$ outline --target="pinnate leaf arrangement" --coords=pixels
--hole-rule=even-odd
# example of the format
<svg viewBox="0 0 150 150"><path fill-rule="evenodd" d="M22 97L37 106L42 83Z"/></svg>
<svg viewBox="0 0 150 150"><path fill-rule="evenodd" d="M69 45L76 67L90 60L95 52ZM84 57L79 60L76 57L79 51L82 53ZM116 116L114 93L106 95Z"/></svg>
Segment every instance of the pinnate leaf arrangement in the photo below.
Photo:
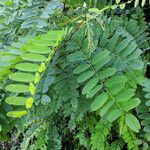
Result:
<svg viewBox="0 0 150 150"><path fill-rule="evenodd" d="M121 2L118 0L113 8L110 2L103 4L107 6L100 10L97 0L93 3L88 1L85 7L98 7L87 10L86 15L82 14L74 20L65 29L51 30L46 33L29 38L23 42L19 41L9 47L18 44L17 50L12 54L6 54L13 59L9 60L7 64L0 73L0 81L6 81L3 85L6 94L3 99L8 108L7 113L7 117L18 122L13 126L14 134L16 137L12 144L12 148L24 150L44 150L48 149L52 150L69 149L114 150L128 149L130 150L149 149L150 139L150 81L145 75L148 62L149 53L144 53L149 44L148 38L149 34L147 31L148 27L146 23L143 19L143 13L140 9L138 14L134 13L129 17L125 14L121 17L115 14L115 9L118 5L120 10L124 9ZM67 0L66 4L72 8L80 4L85 4L81 1L77 4ZM113 12L111 16L108 12L104 14L104 10ZM142 6L146 5L146 1L142 0ZM4 128L4 124L0 122L0 127ZM135 1L136 8L139 2ZM19 141L19 146L15 141ZM23 135L22 139L18 138ZM140 23L141 19L144 22ZM6 57L2 55L2 58Z"/></svg>
<svg viewBox="0 0 150 150"><path fill-rule="evenodd" d="M32 106L34 102L34 96L36 89L38 83L49 62L50 62L55 52L56 47L61 39L61 32L63 31L51 31L47 33L48 34L37 36L36 38L30 39L27 45L23 45L20 50L24 53L20 56L22 61L14 66L14 68L18 71L9 75L9 79L12 80L12 83L6 86L6 90L14 94L9 97L6 98L5 102L11 105L21 106L25 106L27 109L32 107ZM10 117L20 117L28 113L27 112L26 110L22 110L18 111L19 110L15 111L11 111L6 114ZM19 96L20 94L24 94L27 93L31 93L23 96Z"/></svg>

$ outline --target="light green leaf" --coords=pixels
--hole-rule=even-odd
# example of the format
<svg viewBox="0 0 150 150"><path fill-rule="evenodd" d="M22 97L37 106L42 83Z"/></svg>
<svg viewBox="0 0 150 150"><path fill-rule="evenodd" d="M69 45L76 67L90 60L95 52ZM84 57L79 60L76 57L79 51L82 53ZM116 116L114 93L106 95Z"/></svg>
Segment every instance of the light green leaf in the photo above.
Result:
<svg viewBox="0 0 150 150"><path fill-rule="evenodd" d="M117 102L127 101L128 100L134 96L135 94L135 89L126 89L124 90L119 93L118 94L115 98Z"/></svg>
<svg viewBox="0 0 150 150"><path fill-rule="evenodd" d="M95 86L86 96L86 98L92 98L97 92L101 90L103 86L99 84L100 85Z"/></svg>
<svg viewBox="0 0 150 150"><path fill-rule="evenodd" d="M28 52L40 54L45 54L50 53L51 49L49 47L45 46L39 46L25 45L27 46L23 46L22 49Z"/></svg>
<svg viewBox="0 0 150 150"><path fill-rule="evenodd" d="M90 64L80 64L80 65L76 67L73 73L76 74L78 74L88 69L89 67L90 69Z"/></svg>
<svg viewBox="0 0 150 150"><path fill-rule="evenodd" d="M40 74L37 72L36 72L34 80L34 83L37 84L39 82L40 78Z"/></svg>
<svg viewBox="0 0 150 150"><path fill-rule="evenodd" d="M100 10L96 8L91 8L87 10L90 12L95 13L100 13Z"/></svg>
<svg viewBox="0 0 150 150"><path fill-rule="evenodd" d="M106 114L109 109L113 106L114 102L115 101L111 101L109 102L103 106L103 107L100 111L100 116L102 116Z"/></svg>
<svg viewBox="0 0 150 150"><path fill-rule="evenodd" d="M79 51L75 51L77 52L72 53L66 57L68 58L70 62L78 61L85 60L83 53Z"/></svg>
<svg viewBox="0 0 150 150"><path fill-rule="evenodd" d="M136 132L140 132L139 131L141 128L140 124L137 118L132 114L127 114L125 118L125 120L126 124L130 127L129 128Z"/></svg>
<svg viewBox="0 0 150 150"><path fill-rule="evenodd" d="M6 90L14 93L24 93L29 92L29 86L28 85L18 84L11 84L7 86L6 85Z"/></svg>
<svg viewBox="0 0 150 150"><path fill-rule="evenodd" d="M118 110L114 110L109 113L108 118L109 121L112 122L114 121L121 116L122 112L119 108Z"/></svg>
<svg viewBox="0 0 150 150"><path fill-rule="evenodd" d="M18 73L14 73L9 75L9 79L16 81L23 82L30 82L34 80L34 75L27 73L16 72Z"/></svg>
<svg viewBox="0 0 150 150"><path fill-rule="evenodd" d="M98 71L103 67L111 60L111 56L109 55L105 57L103 57L103 58L99 60L97 64L95 64L95 70Z"/></svg>
<svg viewBox="0 0 150 150"><path fill-rule="evenodd" d="M60 30L51 30L53 31L49 31L47 34L47 35L44 36L50 40L55 41L59 38L57 37L59 37L63 35L63 32Z"/></svg>
<svg viewBox="0 0 150 150"><path fill-rule="evenodd" d="M137 7L139 4L139 0L135 0L134 5L134 7Z"/></svg>
<svg viewBox="0 0 150 150"><path fill-rule="evenodd" d="M26 108L31 108L34 102L34 99L32 98L28 98L26 101Z"/></svg>
<svg viewBox="0 0 150 150"><path fill-rule="evenodd" d="M19 96L12 96L7 98L6 98L5 102L11 105L17 105L15 106L20 105L25 105L26 103L26 98Z"/></svg>
<svg viewBox="0 0 150 150"><path fill-rule="evenodd" d="M129 99L131 100L127 101L120 102L120 104L125 111L128 111L132 109L137 107L140 103L141 102L139 98L132 98L134 99Z"/></svg>
<svg viewBox="0 0 150 150"><path fill-rule="evenodd" d="M119 93L124 87L125 85L126 80L127 82L127 78L123 76L114 76L106 80L105 85L108 89L111 94L111 95L115 95Z"/></svg>
<svg viewBox="0 0 150 150"><path fill-rule="evenodd" d="M142 0L142 2L141 6L143 7L145 5L146 1L147 0Z"/></svg>
<svg viewBox="0 0 150 150"><path fill-rule="evenodd" d="M91 105L91 107L90 107L92 111L94 111L100 108L104 105L108 98L108 94L105 92L102 93L98 96L96 98Z"/></svg>
<svg viewBox="0 0 150 150"><path fill-rule="evenodd" d="M30 82L29 86L29 90L32 96L33 94L34 96L36 88L35 87L33 83L31 82Z"/></svg>
<svg viewBox="0 0 150 150"><path fill-rule="evenodd" d="M146 101L145 105L148 106L150 106L150 100Z"/></svg>
<svg viewBox="0 0 150 150"><path fill-rule="evenodd" d="M7 116L16 118L21 117L27 114L27 111L23 110L25 111L11 111L7 113Z"/></svg>
<svg viewBox="0 0 150 150"><path fill-rule="evenodd" d="M39 73L41 73L45 71L46 67L45 63L43 61L40 65L39 69Z"/></svg>
<svg viewBox="0 0 150 150"><path fill-rule="evenodd" d="M116 47L117 48L115 48L117 53L118 53L122 52L125 48L126 49L129 44L131 40L130 38L126 38L120 42L119 43ZM122 3L121 6L123 5L124 6Z"/></svg>
<svg viewBox="0 0 150 150"><path fill-rule="evenodd" d="M119 4L120 2L120 0L116 0L116 3Z"/></svg>
<svg viewBox="0 0 150 150"><path fill-rule="evenodd" d="M100 79L104 79L110 76L111 76L116 73L116 69L111 67L107 68L105 70L101 71L98 72L100 73L98 73L100 77Z"/></svg>
<svg viewBox="0 0 150 150"><path fill-rule="evenodd" d="M83 73L78 77L78 83L81 83L87 80L94 75L94 71L87 71Z"/></svg>
<svg viewBox="0 0 150 150"><path fill-rule="evenodd" d="M124 9L126 5L125 4L124 2L123 4L121 4L119 5L120 9Z"/></svg>
<svg viewBox="0 0 150 150"><path fill-rule="evenodd" d="M45 47L46 46L52 46L56 43L53 41L48 40L50 39L44 39L40 37L37 37L29 40L29 45L41 46Z"/></svg>
<svg viewBox="0 0 150 150"><path fill-rule="evenodd" d="M88 93L98 84L99 80L97 77L94 78L88 81L84 87L83 86L82 94L84 94Z"/></svg>
<svg viewBox="0 0 150 150"><path fill-rule="evenodd" d="M26 60L34 62L42 62L46 60L47 58L43 55L37 54L33 54L27 53L29 54L22 54L21 57L23 60Z"/></svg>
<svg viewBox="0 0 150 150"><path fill-rule="evenodd" d="M139 3L139 0L135 0L134 5L134 7L137 7Z"/></svg>
<svg viewBox="0 0 150 150"><path fill-rule="evenodd" d="M34 72L38 71L39 67L39 65L32 63L20 63L16 65L15 68L21 71L30 72Z"/></svg>
<svg viewBox="0 0 150 150"><path fill-rule="evenodd" d="M149 132L150 134L150 125L145 127L144 126L144 131L147 132Z"/></svg>
<svg viewBox="0 0 150 150"><path fill-rule="evenodd" d="M103 50L105 51L100 52L92 59L91 63L94 65L98 63L100 61L104 59L102 58L106 58L110 53L111 52L107 50Z"/></svg>

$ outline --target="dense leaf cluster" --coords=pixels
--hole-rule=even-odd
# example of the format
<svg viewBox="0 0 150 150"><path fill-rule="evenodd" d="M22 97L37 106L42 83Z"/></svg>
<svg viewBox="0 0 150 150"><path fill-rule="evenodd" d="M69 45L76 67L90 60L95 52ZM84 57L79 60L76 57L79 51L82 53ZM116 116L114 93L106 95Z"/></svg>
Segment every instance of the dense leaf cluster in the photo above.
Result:
<svg viewBox="0 0 150 150"><path fill-rule="evenodd" d="M150 81L145 74L149 71L147 66L149 65L149 40L148 25L145 20L143 11L139 8L132 8L130 2L110 1L101 1L81 0L73 1L67 0L62 2L56 1L45 1L35 0L27 1L23 0L5 1L5 0L0 3L2 10L0 14L2 16L0 28L2 28L0 33L1 37L0 66L0 131L1 149L42 150L56 150L65 149L70 150L74 149L101 150L119 150L123 149L136 150L141 149L148 150L150 142ZM147 5L146 1L142 0L142 6ZM63 14L56 12L57 9L61 10ZM137 7L139 0L133 3ZM12 16L7 17L12 10Z"/></svg>

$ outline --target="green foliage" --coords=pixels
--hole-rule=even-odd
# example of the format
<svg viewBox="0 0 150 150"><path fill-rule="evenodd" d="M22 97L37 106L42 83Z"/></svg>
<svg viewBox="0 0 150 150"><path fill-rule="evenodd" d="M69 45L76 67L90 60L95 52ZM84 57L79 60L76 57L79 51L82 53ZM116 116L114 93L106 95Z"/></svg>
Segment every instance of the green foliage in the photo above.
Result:
<svg viewBox="0 0 150 150"><path fill-rule="evenodd" d="M3 0L0 4L1 9L0 14L1 39L0 60L0 138L3 147L7 149L36 150L84 149L101 150L119 150L123 149L136 150L140 149L149 150L150 133L149 108L150 104L149 100L150 96L150 81L144 77L149 59L149 39L148 26L145 21L144 14L140 8L131 8L130 2L112 1L91 0L81 1L83 0L72 1L68 0L60 2L56 1L43 1L39 0L23 1L25 0L18 1L16 0L8 1ZM62 10L62 14L59 14L57 10ZM142 6L147 3L142 0ZM125 8L127 5L129 13ZM140 1L136 1L136 6ZM65 29L61 28L67 25Z"/></svg>
<svg viewBox="0 0 150 150"><path fill-rule="evenodd" d="M149 115L150 114L149 111L150 104L149 106L149 101L150 93L149 95L150 91L150 81L149 79L145 79L142 84L143 88L144 93L145 92L143 96L142 97L143 100L141 104L138 108L137 110L139 113L139 117L142 121L141 120L141 124L143 128L144 133L144 137L145 137L147 141L150 141L150 128Z"/></svg>
<svg viewBox="0 0 150 150"><path fill-rule="evenodd" d="M0 36L1 37L0 39L2 43L7 44L12 41L17 39L17 36L20 36L20 34L24 36L27 35L33 35L39 33L47 32L48 30L52 28L53 24L49 24L49 20L50 16L54 13L55 10L59 15L60 10L61 12L62 3L61 3L58 1L52 2L52 1L32 0L19 0L21 1L15 0L8 1L6 0L2 1L1 3L0 1L0 10L1 8L0 15L0 27L1 31Z"/></svg>
<svg viewBox="0 0 150 150"><path fill-rule="evenodd" d="M150 5L150 1L146 0L148 1L144 0L141 0L141 3L140 0L134 0L134 7L137 7L140 3L142 7L146 4L147 1Z"/></svg>
<svg viewBox="0 0 150 150"><path fill-rule="evenodd" d="M14 86L14 84L11 84L6 87L7 92L8 91L10 91L13 93L23 93L30 92L32 98L29 98L30 95L28 93L27 98L25 94L25 97L15 96L8 97L5 101L7 103L11 105L24 105L27 107L25 108L30 108L32 105L34 100L34 96L36 88L37 85L42 75L46 68L45 63L49 63L49 62L54 54L55 52L56 47L61 39L61 31L51 31L47 33L47 34L44 35L44 34L35 38L29 40L28 45L25 45L19 50L24 51L26 52L20 56L23 62L25 63L20 63L16 65L15 64L15 69L19 70L18 71L9 75L9 79L18 83L20 82L20 83L24 82L29 84L29 86L25 85L18 84ZM39 41L43 44L41 46L40 44L40 49L44 49L46 46L47 50L48 51L41 52L41 54L36 54L36 51L32 51L30 45L32 46L32 49L36 49L37 46L36 46ZM20 115L15 111L10 111L12 112L8 112L8 115L14 117L12 116L18 117L16 116L20 117L21 115L27 114L25 113L21 113L22 111L20 113ZM50 43L54 42L57 44L47 45L48 41L50 41ZM23 90L19 89L23 87L21 86L25 86L27 88ZM38 64L28 63L28 61L31 62L36 62L40 64ZM15 88L17 87L15 86L19 86L18 90L16 89L15 90L11 88ZM35 73L35 75L30 73L26 73L28 72L32 72ZM49 51L49 55L47 57L46 55ZM36 75L37 74L39 75L38 80ZM51 46L51 50L50 47L48 50L48 46ZM30 68L27 69L28 65ZM20 72L20 70L22 71L24 72ZM35 44L35 48L34 46Z"/></svg>
<svg viewBox="0 0 150 150"><path fill-rule="evenodd" d="M123 117L120 117L119 122L119 133L122 137L123 138L125 143L126 143L129 150L132 149L138 150L139 148L137 143L135 142L139 139L137 139L135 134L133 134L135 133L131 131L128 127L125 120L125 116L121 116Z"/></svg>
<svg viewBox="0 0 150 150"><path fill-rule="evenodd" d="M108 149L109 147L109 145L107 141L107 136L109 135L110 129L109 125L108 125L104 123L98 123L95 128L93 132L92 131L91 140L92 150L99 149Z"/></svg>

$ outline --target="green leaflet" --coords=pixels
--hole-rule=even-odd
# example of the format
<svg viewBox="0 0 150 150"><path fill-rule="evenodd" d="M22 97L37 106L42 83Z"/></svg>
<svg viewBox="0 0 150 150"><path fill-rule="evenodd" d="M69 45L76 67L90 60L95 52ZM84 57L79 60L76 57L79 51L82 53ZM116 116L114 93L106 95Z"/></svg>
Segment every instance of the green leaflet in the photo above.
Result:
<svg viewBox="0 0 150 150"><path fill-rule="evenodd" d="M32 96L33 95L35 94L35 90L36 90L35 86L31 81L29 85L29 90Z"/></svg>
<svg viewBox="0 0 150 150"><path fill-rule="evenodd" d="M34 84L37 84L39 82L40 78L40 74L37 72L35 73Z"/></svg>
<svg viewBox="0 0 150 150"><path fill-rule="evenodd" d="M30 82L34 80L34 75L28 73L24 73L19 72L15 73L9 75L9 79L20 82Z"/></svg>
<svg viewBox="0 0 150 150"><path fill-rule="evenodd" d="M84 87L83 86L82 94L87 94L98 84L99 80L97 77L94 78L88 81Z"/></svg>
<svg viewBox="0 0 150 150"><path fill-rule="evenodd" d="M45 37L49 40L56 41L57 41L58 37L63 35L63 34L62 30L53 30L46 33L48 34L44 35L42 36Z"/></svg>
<svg viewBox="0 0 150 150"><path fill-rule="evenodd" d="M144 86L143 90L147 92L150 92L150 80L149 79L145 79L142 84L143 88Z"/></svg>
<svg viewBox="0 0 150 150"><path fill-rule="evenodd" d="M102 107L107 100L108 98L108 94L104 92L102 93L98 96L96 98L91 105L90 109L93 111L94 111Z"/></svg>
<svg viewBox="0 0 150 150"><path fill-rule="evenodd" d="M51 98L47 95L43 95L41 99L41 103L44 105L46 105L50 103L51 102Z"/></svg>
<svg viewBox="0 0 150 150"><path fill-rule="evenodd" d="M27 111L11 111L7 113L7 116L16 118L21 117L27 114Z"/></svg>
<svg viewBox="0 0 150 150"><path fill-rule="evenodd" d="M80 64L80 65L76 67L73 73L76 74L78 74L88 69L89 67L90 69L90 64Z"/></svg>
<svg viewBox="0 0 150 150"><path fill-rule="evenodd" d="M11 105L25 105L26 103L26 98L18 96L14 96L6 98L5 102Z"/></svg>
<svg viewBox="0 0 150 150"><path fill-rule="evenodd" d="M150 124L150 120L143 120L142 122L141 120L141 125L144 126L148 126Z"/></svg>
<svg viewBox="0 0 150 150"><path fill-rule="evenodd" d="M111 52L113 48L114 49L115 44L116 44L118 39L120 35L120 32L116 32L113 36L109 41L109 42L108 46L109 48Z"/></svg>
<svg viewBox="0 0 150 150"><path fill-rule="evenodd" d="M130 64L131 68L133 68L135 70L141 70L142 69L144 65L143 61L137 60L133 60L133 62L132 60Z"/></svg>
<svg viewBox="0 0 150 150"><path fill-rule="evenodd" d="M46 60L47 59L44 55L36 54L32 54L28 53L26 54L22 54L21 57L24 61L25 60L35 62L42 62Z"/></svg>
<svg viewBox="0 0 150 150"><path fill-rule="evenodd" d="M68 58L70 62L78 61L85 60L83 53L81 51L77 51L73 53L72 53L66 57Z"/></svg>
<svg viewBox="0 0 150 150"><path fill-rule="evenodd" d="M107 87L111 87L113 86L116 87L113 85L121 81L122 82L126 82L127 80L127 78L125 76L121 75L116 75L118 76L114 76L106 80L105 84Z"/></svg>
<svg viewBox="0 0 150 150"><path fill-rule="evenodd" d="M141 102L139 98L132 98L134 99L130 99L127 103L126 101L120 102L120 104L125 111L128 111L132 109L137 107L140 103Z"/></svg>
<svg viewBox="0 0 150 150"><path fill-rule="evenodd" d="M126 39L128 38L125 39L116 46L116 48L115 48L117 53L121 52L122 50L126 48L131 40L132 39Z"/></svg>
<svg viewBox="0 0 150 150"><path fill-rule="evenodd" d="M150 100L149 100L147 101L146 101L145 105L150 107Z"/></svg>
<svg viewBox="0 0 150 150"><path fill-rule="evenodd" d="M103 88L103 86L102 85L98 85L96 86L88 93L87 93L86 97L88 98L92 98L95 94Z"/></svg>
<svg viewBox="0 0 150 150"><path fill-rule="evenodd" d="M125 7L125 3L119 5L120 9L124 9Z"/></svg>
<svg viewBox="0 0 150 150"><path fill-rule="evenodd" d="M30 72L34 72L38 71L39 67L39 65L32 63L20 63L16 65L15 64L15 68L19 70L20 71Z"/></svg>
<svg viewBox="0 0 150 150"><path fill-rule="evenodd" d="M103 50L105 51L100 52L97 54L96 55L92 60L91 63L94 65L98 63L104 58L106 59L107 57L110 53L111 52L107 50Z"/></svg>
<svg viewBox="0 0 150 150"><path fill-rule="evenodd" d="M111 94L112 95L116 95L118 93L124 88L126 80L127 80L126 77L122 76L114 76L106 80L105 85L108 89L108 90Z"/></svg>
<svg viewBox="0 0 150 150"><path fill-rule="evenodd" d="M11 84L7 86L6 85L6 90L14 93L24 93L29 92L29 86L28 85L18 84Z"/></svg>
<svg viewBox="0 0 150 150"><path fill-rule="evenodd" d="M122 51L121 55L123 55L121 56L125 58L126 57L130 54L136 49L137 45L136 43L132 41L126 48L124 51Z"/></svg>
<svg viewBox="0 0 150 150"><path fill-rule="evenodd" d="M142 51L138 49L137 50L132 52L131 54L127 56L126 60L129 61L135 60L137 58L141 55Z"/></svg>
<svg viewBox="0 0 150 150"><path fill-rule="evenodd" d="M28 98L26 101L25 106L26 104L26 108L31 108L33 104L34 100L33 98Z"/></svg>
<svg viewBox="0 0 150 150"><path fill-rule="evenodd" d="M101 71L99 71L98 75L99 73L99 77L100 81L102 79L108 78L107 77L111 76L116 73L116 69L111 67L109 67L107 68L105 70Z"/></svg>
<svg viewBox="0 0 150 150"><path fill-rule="evenodd" d="M117 102L127 101L128 100L134 96L135 94L135 89L126 89L117 94L117 96L115 98Z"/></svg>
<svg viewBox="0 0 150 150"><path fill-rule="evenodd" d="M129 127L131 129L136 132L140 132L139 131L141 128L140 124L136 117L132 114L127 114L125 120L125 121Z"/></svg>
<svg viewBox="0 0 150 150"><path fill-rule="evenodd" d="M108 91L109 91L111 95L116 95L117 94L124 88L125 84L125 83L118 80L118 82L117 82L112 86L108 87Z"/></svg>
<svg viewBox="0 0 150 150"><path fill-rule="evenodd" d="M134 5L134 7L137 7L139 3L139 0L135 0Z"/></svg>
<svg viewBox="0 0 150 150"><path fill-rule="evenodd" d="M145 5L146 1L147 0L142 0L141 6L143 7ZM150 1L149 2L150 4Z"/></svg>
<svg viewBox="0 0 150 150"><path fill-rule="evenodd" d="M40 65L39 70L38 69L39 73L40 73L44 72L46 68L46 66L44 62L43 61Z"/></svg>
<svg viewBox="0 0 150 150"><path fill-rule="evenodd" d="M45 54L50 53L51 49L49 47L45 46L35 46L37 45L34 46L30 45L26 45L25 47L24 45L22 49L27 51L28 52L40 54Z"/></svg>
<svg viewBox="0 0 150 150"><path fill-rule="evenodd" d="M146 132L150 133L150 126L145 126L143 130ZM149 124L150 124L150 123L149 122Z"/></svg>
<svg viewBox="0 0 150 150"><path fill-rule="evenodd" d="M144 114L140 114L139 117L141 119L149 120L150 118L149 112L148 114L145 110L145 112L142 113Z"/></svg>
<svg viewBox="0 0 150 150"><path fill-rule="evenodd" d="M112 122L121 116L122 112L120 109L116 109L116 110L111 111L108 116L108 120L111 122Z"/></svg>
<svg viewBox="0 0 150 150"><path fill-rule="evenodd" d="M102 58L95 66L95 70L98 71L111 60L111 56L108 55L108 56Z"/></svg>
<svg viewBox="0 0 150 150"><path fill-rule="evenodd" d="M100 116L104 116L107 112L114 104L116 102L113 101L111 101L109 102L103 106L103 107L100 111Z"/></svg>
<svg viewBox="0 0 150 150"><path fill-rule="evenodd" d="M144 97L148 99L150 98L150 93L147 93L147 95L146 93Z"/></svg>
<svg viewBox="0 0 150 150"><path fill-rule="evenodd" d="M33 39L32 39L29 41L29 45L44 46L51 46L49 45L54 46L55 42L53 41L52 41L45 39L45 40L41 38L37 37Z"/></svg>
<svg viewBox="0 0 150 150"><path fill-rule="evenodd" d="M78 83L81 83L87 80L94 75L94 71L87 71L83 73L78 77Z"/></svg>

